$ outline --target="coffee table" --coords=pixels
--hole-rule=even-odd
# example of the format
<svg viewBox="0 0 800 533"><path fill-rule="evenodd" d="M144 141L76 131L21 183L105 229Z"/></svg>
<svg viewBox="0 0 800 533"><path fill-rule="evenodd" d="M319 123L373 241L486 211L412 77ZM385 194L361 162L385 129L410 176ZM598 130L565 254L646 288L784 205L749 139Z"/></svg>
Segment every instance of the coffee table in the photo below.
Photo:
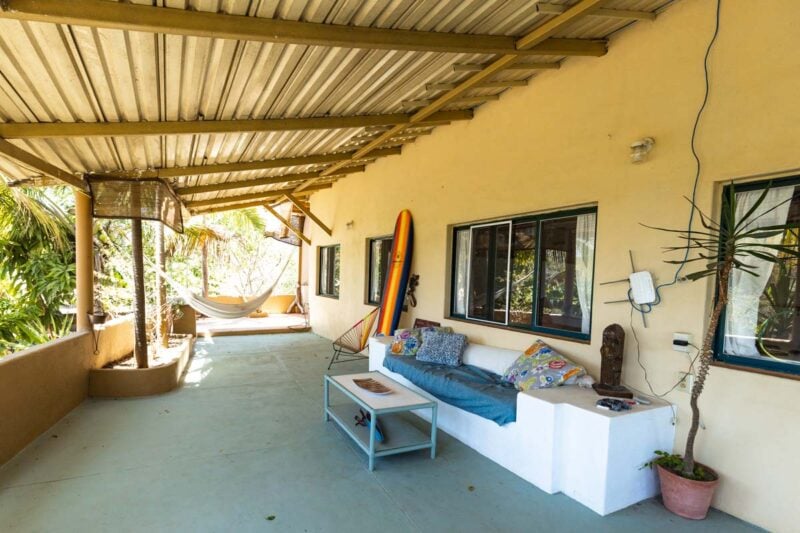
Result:
<svg viewBox="0 0 800 533"><path fill-rule="evenodd" d="M369 457L369 471L374 470L375 458L429 448L431 457L435 459L436 449L436 431L437 403L434 398L411 390L392 379L378 372L363 373L331 376L327 374L324 378L324 420L333 419ZM426 433L407 420L403 414L418 409L431 409L430 433ZM392 390L391 394L381 395L371 393L357 386L353 380L372 378ZM330 389L331 385L351 401L341 405L330 405ZM359 408L369 413L371 418L370 427L355 426L354 416L359 414ZM384 442L377 442L375 428L375 420L379 420L385 436Z"/></svg>

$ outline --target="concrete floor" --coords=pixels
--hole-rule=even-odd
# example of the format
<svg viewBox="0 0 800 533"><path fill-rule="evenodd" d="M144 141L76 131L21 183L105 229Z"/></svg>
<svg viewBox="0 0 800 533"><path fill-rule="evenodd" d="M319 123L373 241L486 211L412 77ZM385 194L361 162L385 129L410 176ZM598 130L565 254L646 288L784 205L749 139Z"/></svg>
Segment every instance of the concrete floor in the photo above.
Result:
<svg viewBox="0 0 800 533"><path fill-rule="evenodd" d="M375 472L366 470L366 457L330 422L322 423L322 378L330 352L330 342L311 334L280 334L264 336L228 337L199 341L183 388L166 395L142 399L86 401L0 470L0 531L281 531L386 532L431 531L574 531L578 532L707 531L751 531L755 528L717 511L704 522L687 521L669 513L654 499L602 518L563 495L547 495L446 435L440 434L438 458L431 461L426 450L379 460ZM338 365L339 374L366 369L365 361Z"/></svg>

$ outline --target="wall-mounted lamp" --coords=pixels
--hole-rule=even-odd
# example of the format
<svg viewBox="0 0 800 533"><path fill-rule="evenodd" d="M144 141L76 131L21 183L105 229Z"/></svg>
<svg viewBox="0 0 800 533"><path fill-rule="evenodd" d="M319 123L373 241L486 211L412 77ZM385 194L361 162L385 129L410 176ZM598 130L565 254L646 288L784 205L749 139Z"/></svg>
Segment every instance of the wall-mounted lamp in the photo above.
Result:
<svg viewBox="0 0 800 533"><path fill-rule="evenodd" d="M655 141L652 137L646 137L632 143L630 147L631 148L631 152L630 156L633 163L639 163L643 161L653 148Z"/></svg>
<svg viewBox="0 0 800 533"><path fill-rule="evenodd" d="M354 225L354 221L351 220L351 221L346 222L346 228L348 229L352 229Z"/></svg>

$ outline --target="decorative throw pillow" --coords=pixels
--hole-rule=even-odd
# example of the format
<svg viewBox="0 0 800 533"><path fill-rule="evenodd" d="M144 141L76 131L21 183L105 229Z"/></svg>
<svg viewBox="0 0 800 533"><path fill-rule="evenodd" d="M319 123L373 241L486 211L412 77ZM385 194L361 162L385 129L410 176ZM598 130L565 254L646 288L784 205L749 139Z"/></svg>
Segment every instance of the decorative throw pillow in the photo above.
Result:
<svg viewBox="0 0 800 533"><path fill-rule="evenodd" d="M424 328L406 329L399 329L395 331L394 340L390 348L392 354L397 355L415 355L422 344L422 336L425 331L437 331L451 333L453 328L447 327L422 327Z"/></svg>
<svg viewBox="0 0 800 533"><path fill-rule="evenodd" d="M577 378L585 374L585 369L569 360L540 340L533 343L508 369L503 376L504 381L514 384L518 390L523 391L530 389L547 388L575 382Z"/></svg>
<svg viewBox="0 0 800 533"><path fill-rule="evenodd" d="M416 359L420 361L441 364L454 367L462 365L462 358L464 350L467 344L467 338L464 334L449 333L434 331L425 331L423 334L423 342L421 347L416 354Z"/></svg>

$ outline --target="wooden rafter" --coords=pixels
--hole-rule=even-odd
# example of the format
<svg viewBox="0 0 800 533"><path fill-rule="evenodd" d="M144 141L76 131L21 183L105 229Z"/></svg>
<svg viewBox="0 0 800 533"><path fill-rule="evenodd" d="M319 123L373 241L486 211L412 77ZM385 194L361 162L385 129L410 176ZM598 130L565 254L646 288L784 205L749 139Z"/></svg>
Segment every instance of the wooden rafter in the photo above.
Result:
<svg viewBox="0 0 800 533"><path fill-rule="evenodd" d="M644 11L611 9L603 8L599 8L588 14L590 16L638 20L655 20L657 13ZM563 5L543 3L540 2L536 4L536 11L545 14L560 14L566 11L567 7Z"/></svg>
<svg viewBox="0 0 800 533"><path fill-rule="evenodd" d="M355 152L342 152L340 153L321 154L305 156L254 161L215 164L183 167L161 168L142 170L122 170L98 173L106 176L133 178L155 177L165 179L186 176L194 176L210 174L239 172L335 163L341 161L349 160ZM401 147L374 150L370 155L369 159L401 154Z"/></svg>
<svg viewBox="0 0 800 533"><path fill-rule="evenodd" d="M454 100L460 98L463 94L491 77L517 61L520 56L507 54L501 56L482 70L474 74L454 88L450 90L422 109L413 114L408 124L397 125L388 130L354 154L354 157L364 157L374 149L382 145L386 140L396 136L410 125L417 124L439 111ZM605 0L581 0L564 12L541 25L516 41L516 48L524 50L533 48L545 43L554 35L602 5ZM333 165L321 173L321 177L335 173L338 169L346 166L348 162L341 162ZM320 178L311 178L296 188L295 192L301 192L314 183ZM603 42L603 53L605 53L605 42Z"/></svg>
<svg viewBox="0 0 800 533"><path fill-rule="evenodd" d="M452 100L449 104L456 105L478 105L486 102L499 100L499 95L494 94L492 95L482 95L468 96ZM434 101L430 99L417 99L413 100L407 100L402 102L402 105L406 107L411 107L426 106L431 104Z"/></svg>
<svg viewBox="0 0 800 533"><path fill-rule="evenodd" d="M269 203L265 202L262 206L277 219L290 231L309 245L311 244L311 240L300 231L296 229L291 225L290 221L287 220L274 209Z"/></svg>
<svg viewBox="0 0 800 533"><path fill-rule="evenodd" d="M0 123L0 137L21 139L26 138L76 137L99 137L198 134L253 132L338 129L349 128L359 128L371 126L387 126L408 123L412 115L402 113L379 115L333 116L302 118L231 120L165 121L161 122L107 122L53 123ZM472 112L467 109L462 111L446 111L429 118L432 122L462 120L472 119Z"/></svg>
<svg viewBox="0 0 800 533"><path fill-rule="evenodd" d="M330 236L332 235L332 230L325 224L304 205L300 202L298 198L289 193L288 192L285 196L286 199L293 204L296 209L297 209L314 222L318 226Z"/></svg>
<svg viewBox="0 0 800 533"><path fill-rule="evenodd" d="M321 171L291 174L228 182L179 188L175 189L177 194L183 196L225 191L229 191L237 189L280 184L309 179L320 176ZM347 167L340 169L337 175L346 175L354 173L364 172L366 166L361 166Z"/></svg>
<svg viewBox="0 0 800 533"><path fill-rule="evenodd" d="M523 70L527 71L532 70L552 70L559 69L561 65L559 62L554 62L534 63L521 62L509 65L503 70ZM489 66L489 63L485 64L453 64L453 72L477 72Z"/></svg>
<svg viewBox="0 0 800 533"><path fill-rule="evenodd" d="M202 208L232 203L238 203L249 202L257 200L264 201L270 199L282 198L287 193L293 193L293 187L288 187L280 189L234 196L228 196L185 203L187 209L194 210ZM294 195L307 195L320 190L326 189L331 187L332 183L325 183L321 184L316 184Z"/></svg>
<svg viewBox="0 0 800 533"><path fill-rule="evenodd" d="M88 187L85 181L66 171L22 149L3 139L0 139L0 153L26 167L42 173L88 194Z"/></svg>
<svg viewBox="0 0 800 533"><path fill-rule="evenodd" d="M508 88L527 85L527 80L507 80L505 81L489 81L481 83L475 86L476 89L491 88ZM454 89L457 85L457 83L430 83L425 86L427 91L438 91Z"/></svg>
<svg viewBox="0 0 800 533"><path fill-rule="evenodd" d="M0 18L34 21L154 33L250 41L351 48L461 53L500 54L526 54L537 53L530 47L523 49L515 46L514 38L506 36L444 33L337 25L303 22L182 9L176 9L103 0L3 0Z"/></svg>

